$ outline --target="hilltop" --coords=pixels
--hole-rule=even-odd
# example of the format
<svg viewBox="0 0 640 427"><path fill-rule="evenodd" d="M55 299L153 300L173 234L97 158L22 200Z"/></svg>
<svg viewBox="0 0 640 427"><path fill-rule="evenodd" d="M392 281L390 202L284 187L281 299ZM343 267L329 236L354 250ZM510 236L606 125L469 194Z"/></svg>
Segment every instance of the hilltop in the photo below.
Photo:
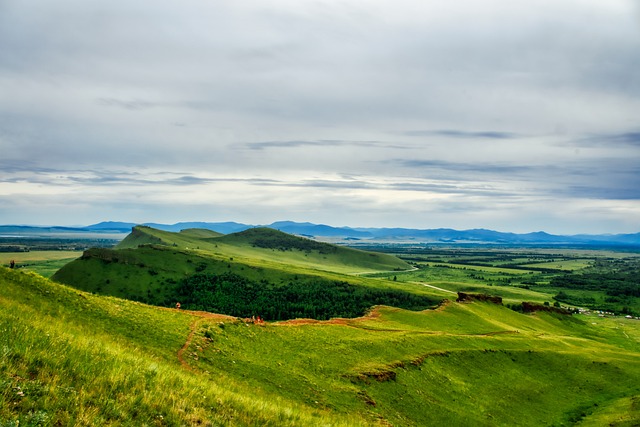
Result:
<svg viewBox="0 0 640 427"><path fill-rule="evenodd" d="M328 271L336 271L348 273L366 271L406 270L412 268L409 264L391 255L354 249L316 241L311 239L292 235L269 228L251 228L241 232L224 235L203 229L191 229L183 230L178 233L160 230L145 226L135 226L130 234L117 245L115 249L137 248L143 245L162 245L181 249L211 253L220 256L237 256L246 259L259 260L289 265L306 266Z"/></svg>

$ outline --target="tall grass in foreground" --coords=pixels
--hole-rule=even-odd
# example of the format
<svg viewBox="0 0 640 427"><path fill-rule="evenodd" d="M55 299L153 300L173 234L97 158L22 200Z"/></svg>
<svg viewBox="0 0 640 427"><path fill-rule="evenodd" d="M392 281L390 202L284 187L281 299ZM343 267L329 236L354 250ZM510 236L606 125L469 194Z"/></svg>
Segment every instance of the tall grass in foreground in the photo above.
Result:
<svg viewBox="0 0 640 427"><path fill-rule="evenodd" d="M93 334L75 325L73 317L56 318L42 315L35 307L39 302L37 295L26 292L24 302L6 298L7 288L17 286L11 278L28 279L22 272L0 272L0 357L0 426L83 425L89 426L110 425L152 426L197 425L263 425L267 426L308 425L360 425L365 423L355 418L341 418L278 398L268 399L237 384L220 384L208 377L197 375L182 368L176 359L171 361L121 337L114 340L103 334ZM49 292L63 304L64 291L57 295L58 285L50 284ZM38 285L39 278L32 276L34 285Z"/></svg>

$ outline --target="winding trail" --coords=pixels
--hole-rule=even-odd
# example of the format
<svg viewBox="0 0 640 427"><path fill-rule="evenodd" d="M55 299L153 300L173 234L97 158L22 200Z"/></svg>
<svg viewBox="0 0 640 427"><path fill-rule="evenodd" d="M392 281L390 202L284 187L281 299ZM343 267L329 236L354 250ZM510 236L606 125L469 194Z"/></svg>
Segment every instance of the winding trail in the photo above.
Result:
<svg viewBox="0 0 640 427"><path fill-rule="evenodd" d="M426 283L420 282L409 282L412 283L419 284L433 289L441 291L447 293L456 294L457 296L457 292L452 291L434 286Z"/></svg>
<svg viewBox="0 0 640 427"><path fill-rule="evenodd" d="M402 270L380 271L375 271L359 272L347 273L347 274L355 276L367 275L372 274L378 274L403 273L415 271L420 269L417 267L413 267L413 268L406 270Z"/></svg>
<svg viewBox="0 0 640 427"><path fill-rule="evenodd" d="M203 319L199 318L191 322L190 328L190 332L185 343L184 344L177 353L177 357L182 367L190 371L193 371L193 368L184 360L183 353L187 350L191 343L196 330L198 323Z"/></svg>
<svg viewBox="0 0 640 427"><path fill-rule="evenodd" d="M190 325L190 331L184 344L177 352L177 357L182 367L190 371L194 371L194 368L188 364L184 357L184 352L188 349L192 342L194 336L199 324L205 319L227 320L228 321L238 319L232 316L201 311L184 310L180 310L180 312L189 314L196 317ZM161 307L162 309L170 311L177 311L174 309Z"/></svg>

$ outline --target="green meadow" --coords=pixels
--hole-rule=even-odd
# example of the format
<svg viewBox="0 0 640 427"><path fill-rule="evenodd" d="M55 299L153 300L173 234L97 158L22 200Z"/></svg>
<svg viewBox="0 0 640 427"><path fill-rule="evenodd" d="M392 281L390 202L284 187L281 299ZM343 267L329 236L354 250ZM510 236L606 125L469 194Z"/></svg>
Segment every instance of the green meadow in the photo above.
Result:
<svg viewBox="0 0 640 427"><path fill-rule="evenodd" d="M575 284L606 273L613 283L620 271L632 272L635 264L626 257L600 259L597 272L591 263L568 272L569 259L560 273L549 268L529 270L504 255L491 266L450 264L459 254L397 254L404 258L329 246L270 232L222 236L196 229L172 234L142 227L115 249L92 249L66 265L51 280L24 268L0 270L0 426L96 425L129 426L209 425L214 426L410 426L443 425L477 426L602 425L632 426L640 424L640 320L593 314L562 314L548 310L524 315L505 306L527 301L554 306L556 275L583 274ZM373 295L388 302L371 304L357 316L331 316L327 320L295 315L288 320L263 322L206 311L170 308L178 291L197 283L201 298L227 302L224 309L238 304L233 289L254 295L278 295L292 304L320 303L338 289L341 300L372 302ZM455 302L458 291L502 296L505 305L488 302ZM488 254L464 254L476 264L491 263ZM303 294L316 285L325 290L304 301ZM531 263L532 256L513 253L519 263ZM424 301L429 307L418 307L415 301ZM409 300L411 307L398 307Z"/></svg>
<svg viewBox="0 0 640 427"><path fill-rule="evenodd" d="M27 269L25 270L33 271L45 277L50 277L58 270L69 262L81 256L82 251L30 251L26 252L0 252L0 265L8 266L11 260L15 261L17 267Z"/></svg>

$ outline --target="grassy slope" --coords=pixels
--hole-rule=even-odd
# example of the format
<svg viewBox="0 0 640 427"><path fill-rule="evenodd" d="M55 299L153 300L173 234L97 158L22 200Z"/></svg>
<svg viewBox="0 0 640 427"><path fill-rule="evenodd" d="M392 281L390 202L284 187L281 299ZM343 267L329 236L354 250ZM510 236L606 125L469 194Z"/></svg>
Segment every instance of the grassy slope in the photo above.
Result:
<svg viewBox="0 0 640 427"><path fill-rule="evenodd" d="M201 355L196 363L203 369L225 369L233 376L246 376L255 384L311 404L342 411L365 411L376 414L398 425L542 425L571 423L620 398L640 394L640 373L639 340L596 328L583 320L545 315L525 316L491 304L451 304L441 310L418 313L382 307L380 317L364 321L352 320L344 324L318 323L299 326L270 325L263 327L201 325ZM625 341L624 349L616 345L618 341ZM628 323L628 327L637 329L640 325ZM639 420L640 414L628 414Z"/></svg>
<svg viewBox="0 0 640 427"><path fill-rule="evenodd" d="M476 293L485 293L502 297L505 303L518 303L522 301L527 301L539 303L552 302L552 295L543 292L511 286L502 286L468 278L468 272L470 269L465 270L456 268L430 268L398 273L394 274L399 282L403 282L410 283L417 287L424 287L430 289L424 285L430 285L455 293L459 292ZM452 294L445 292L432 292L436 295L448 298L455 298ZM377 276L389 276L387 275L374 275Z"/></svg>
<svg viewBox="0 0 640 427"><path fill-rule="evenodd" d="M172 233L138 225L115 249L134 248L146 244L163 245L196 251L223 258L233 257L242 262L265 265L276 264L344 273L369 272L411 268L407 263L391 255L363 251L326 244L294 236L275 230L265 228L251 229L242 232L216 237L204 234L208 230L185 230L180 233ZM256 243L269 245L267 242L274 242L273 247L257 246Z"/></svg>
<svg viewBox="0 0 640 427"><path fill-rule="evenodd" d="M391 255L373 252L367 252L345 247L336 246L286 234L279 231L266 228L256 228L224 236L218 239L210 240L224 246L230 253L234 253L238 256L246 256L314 268L319 268L344 273L355 273L369 271L379 271L404 270L412 268L407 263Z"/></svg>
<svg viewBox="0 0 640 427"><path fill-rule="evenodd" d="M198 423L221 425L369 425L382 418L396 425L565 425L579 421L611 419L611 411L636 423L640 421L634 402L640 394L640 322L615 319L543 315L527 316L487 303L460 304L450 303L435 311L411 312L382 306L369 318L302 324L294 322L258 326L150 307L136 303L82 293L27 273L0 268L0 330L7 333L0 334L0 421L21 419L20 425L37 425L37 419L68 424L194 425ZM193 371L180 369L176 354L188 338L192 327L195 332L184 354Z"/></svg>
<svg viewBox="0 0 640 427"><path fill-rule="evenodd" d="M185 229L180 231L180 234L183 235L200 239L206 239L215 238L223 236L223 234L207 229L192 228L190 229Z"/></svg>
<svg viewBox="0 0 640 427"><path fill-rule="evenodd" d="M356 416L331 414L265 393L229 378L222 382L181 367L176 354L188 339L191 327L198 318L188 313L149 307L137 303L106 297L99 297L53 283L33 274L0 268L0 332L0 425L149 425L318 425L327 421L327 425L363 425L364 421Z"/></svg>

